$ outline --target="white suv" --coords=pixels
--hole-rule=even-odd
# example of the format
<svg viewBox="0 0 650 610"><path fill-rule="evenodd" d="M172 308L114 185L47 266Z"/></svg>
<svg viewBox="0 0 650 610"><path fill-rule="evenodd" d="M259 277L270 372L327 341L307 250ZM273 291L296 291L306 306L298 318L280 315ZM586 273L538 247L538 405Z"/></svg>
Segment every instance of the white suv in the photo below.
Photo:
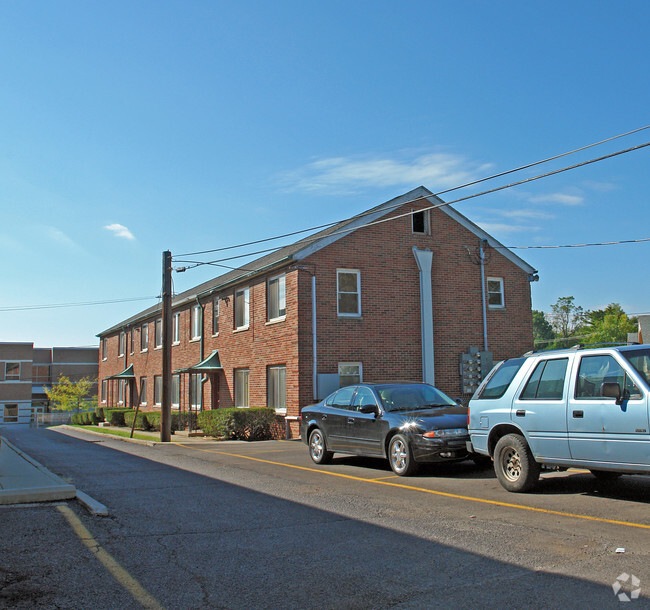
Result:
<svg viewBox="0 0 650 610"><path fill-rule="evenodd" d="M493 458L495 471L500 483L509 491L522 492L531 490L538 480L542 466L556 468L578 467L588 469L600 479L614 479L622 473L635 474L650 473L650 345L584 349L579 346L571 349L527 354L523 357L504 361L497 364L476 391L469 404L469 418L470 450Z"/></svg>

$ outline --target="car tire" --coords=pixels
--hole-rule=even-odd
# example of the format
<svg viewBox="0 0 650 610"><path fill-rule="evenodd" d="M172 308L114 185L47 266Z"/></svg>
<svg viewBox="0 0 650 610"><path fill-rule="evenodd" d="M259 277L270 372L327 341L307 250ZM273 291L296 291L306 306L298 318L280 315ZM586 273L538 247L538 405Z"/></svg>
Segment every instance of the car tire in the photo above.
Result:
<svg viewBox="0 0 650 610"><path fill-rule="evenodd" d="M401 434L397 434L391 438L388 450L388 455L391 468L398 476L408 476L416 473L419 465L414 459L412 450L407 438Z"/></svg>
<svg viewBox="0 0 650 610"><path fill-rule="evenodd" d="M607 482L612 482L618 479L621 475L621 473L617 472L598 470L590 470L591 474L599 481L604 483Z"/></svg>
<svg viewBox="0 0 650 610"><path fill-rule="evenodd" d="M520 434L506 434L497 442L494 453L494 467L497 478L503 487L510 492L526 492L531 490L538 481L541 469L539 464L535 461L531 451L525 440Z"/></svg>
<svg viewBox="0 0 650 610"><path fill-rule="evenodd" d="M327 450L327 447L324 434L319 428L314 428L309 436L309 453L312 460L318 464L326 464L331 461L333 454L332 452Z"/></svg>

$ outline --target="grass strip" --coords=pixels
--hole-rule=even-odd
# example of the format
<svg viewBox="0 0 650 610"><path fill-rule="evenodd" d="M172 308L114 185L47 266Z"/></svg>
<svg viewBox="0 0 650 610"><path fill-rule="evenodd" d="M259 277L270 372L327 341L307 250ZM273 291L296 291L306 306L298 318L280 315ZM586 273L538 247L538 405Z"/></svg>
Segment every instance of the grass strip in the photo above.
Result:
<svg viewBox="0 0 650 610"><path fill-rule="evenodd" d="M130 438L130 430L112 430L97 426L80 425L70 424L73 427L83 430L90 430L104 434L117 436L126 438ZM157 440L157 437L153 435L147 435L134 433L133 438L140 440L153 441Z"/></svg>

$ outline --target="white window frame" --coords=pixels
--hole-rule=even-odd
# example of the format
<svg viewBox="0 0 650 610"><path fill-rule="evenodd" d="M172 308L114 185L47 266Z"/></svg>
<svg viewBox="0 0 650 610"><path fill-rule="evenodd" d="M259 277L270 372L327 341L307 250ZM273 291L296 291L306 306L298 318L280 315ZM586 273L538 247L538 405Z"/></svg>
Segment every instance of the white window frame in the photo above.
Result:
<svg viewBox="0 0 650 610"><path fill-rule="evenodd" d="M411 229L413 234L418 235L430 235L430 210L423 210L411 209ZM415 231L414 224L415 214L423 213L424 225L424 231Z"/></svg>
<svg viewBox="0 0 650 610"><path fill-rule="evenodd" d="M286 414L287 407L286 400L286 365L272 365L267 367L267 407L275 409L276 413L281 414ZM281 370L283 373L278 375L280 379L276 379L274 384L272 381L272 376L277 370L278 374ZM283 383L278 383L282 380ZM279 405L275 403L280 403Z"/></svg>
<svg viewBox="0 0 650 610"><path fill-rule="evenodd" d="M149 327L148 323L141 325L140 352L144 352L148 351L149 339Z"/></svg>
<svg viewBox="0 0 650 610"><path fill-rule="evenodd" d="M154 375L154 389L153 404L156 406L161 406L162 398L162 375Z"/></svg>
<svg viewBox="0 0 650 610"><path fill-rule="evenodd" d="M126 347L126 334L123 330L119 333L118 340L118 358L123 356L125 355Z"/></svg>
<svg viewBox="0 0 650 610"><path fill-rule="evenodd" d="M486 280L486 296L487 304L489 309L505 309L505 301L504 282L503 278L499 277L488 277ZM499 294L500 298L500 304L490 304L490 294ZM497 292L493 291L489 291L490 282L498 282L500 290Z"/></svg>
<svg viewBox="0 0 650 610"><path fill-rule="evenodd" d="M212 332L213 336L217 336L219 334L220 310L219 297L216 297L213 302L212 328Z"/></svg>
<svg viewBox="0 0 650 610"><path fill-rule="evenodd" d="M195 410L200 410L202 407L202 393L203 387L201 381L201 374L197 373L191 373L189 380L189 402L191 407Z"/></svg>
<svg viewBox="0 0 650 610"><path fill-rule="evenodd" d="M155 349L159 349L162 348L163 342L163 322L161 317L155 320L154 330L155 338Z"/></svg>
<svg viewBox="0 0 650 610"><path fill-rule="evenodd" d="M361 286L360 271L355 269L337 269L337 315L340 317L361 317ZM356 294L358 299L357 306L357 312L352 313L350 312L340 312L340 296L343 294ZM357 292L342 292L340 289L340 274L349 274L356 275L357 281Z"/></svg>
<svg viewBox="0 0 650 610"><path fill-rule="evenodd" d="M234 406L237 408L249 408L250 404L250 368L240 368L233 371L234 385ZM244 384L240 389L240 383L244 383Z"/></svg>
<svg viewBox="0 0 650 610"><path fill-rule="evenodd" d="M267 318L269 322L281 321L286 319L286 274L279 274L268 279L267 284ZM277 290L277 295L276 299L277 303L277 312L271 312L272 297L271 299L272 290ZM275 282L274 287L277 286L277 288L272 288L272 282Z"/></svg>
<svg viewBox="0 0 650 610"><path fill-rule="evenodd" d="M250 287L245 287L235 291L234 304L234 320L235 330L245 330L249 328L250 322ZM244 306L242 324L238 324L239 312L240 310L238 306L238 297L241 293L243 296L243 304Z"/></svg>
<svg viewBox="0 0 650 610"><path fill-rule="evenodd" d="M338 362L339 387L348 387L341 384L341 378L342 374L341 369L344 367L357 367L359 380L354 382L346 385L353 385L363 382L363 364L360 362ZM352 375L348 373L344 376L350 377Z"/></svg>
<svg viewBox="0 0 650 610"><path fill-rule="evenodd" d="M118 404L124 404L124 398L126 383L124 379L119 379L118 382Z"/></svg>
<svg viewBox="0 0 650 610"><path fill-rule="evenodd" d="M202 306L198 304L193 305L190 311L190 341L195 341L201 339L201 328Z"/></svg>
<svg viewBox="0 0 650 610"><path fill-rule="evenodd" d="M104 405L107 401L107 394L108 382L105 378L101 383L101 401Z"/></svg>
<svg viewBox="0 0 650 610"><path fill-rule="evenodd" d="M107 342L106 338L102 338L102 361L106 361L107 359L107 351L108 353L107 346Z"/></svg>
<svg viewBox="0 0 650 610"><path fill-rule="evenodd" d="M140 387L139 400L140 406L147 406L147 377L140 377Z"/></svg>
<svg viewBox="0 0 650 610"><path fill-rule="evenodd" d="M171 403L172 407L179 408L180 404L180 376L181 375L177 374L172 375L171 399Z"/></svg>
<svg viewBox="0 0 650 610"><path fill-rule="evenodd" d="M172 327L172 345L176 345L180 343L180 312L173 313L172 322L173 322Z"/></svg>

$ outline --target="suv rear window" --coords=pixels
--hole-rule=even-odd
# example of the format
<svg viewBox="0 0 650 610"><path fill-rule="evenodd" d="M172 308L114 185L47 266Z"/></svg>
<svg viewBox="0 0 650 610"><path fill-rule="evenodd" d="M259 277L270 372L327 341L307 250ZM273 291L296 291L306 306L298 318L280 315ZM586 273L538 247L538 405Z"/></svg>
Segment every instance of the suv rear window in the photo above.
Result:
<svg viewBox="0 0 650 610"><path fill-rule="evenodd" d="M516 374L527 358L518 358L504 361L493 373L490 377L477 398L482 399L496 399L502 397L505 393Z"/></svg>

